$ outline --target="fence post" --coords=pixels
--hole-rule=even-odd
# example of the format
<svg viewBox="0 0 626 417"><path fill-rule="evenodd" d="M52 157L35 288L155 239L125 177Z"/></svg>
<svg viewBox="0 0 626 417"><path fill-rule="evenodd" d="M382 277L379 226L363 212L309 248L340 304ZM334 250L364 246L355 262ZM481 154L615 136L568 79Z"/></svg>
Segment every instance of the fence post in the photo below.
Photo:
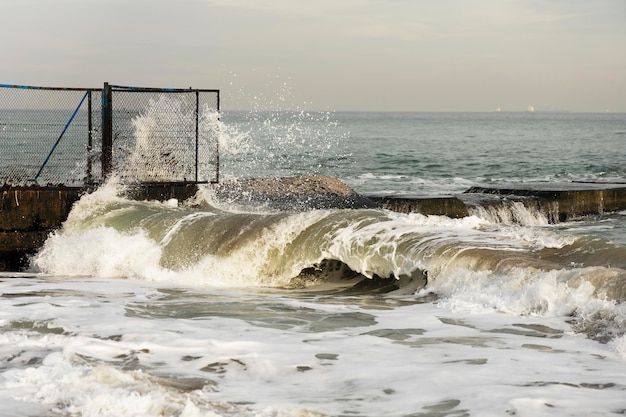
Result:
<svg viewBox="0 0 626 417"><path fill-rule="evenodd" d="M113 149L112 126L112 99L111 88L108 82L105 82L102 93L102 151L101 160L103 181L109 176L112 170L112 157Z"/></svg>
<svg viewBox="0 0 626 417"><path fill-rule="evenodd" d="M90 89L88 92L88 135L87 154L86 181L90 186L93 182L92 173L92 161L93 139L93 134L92 111L92 92Z"/></svg>
<svg viewBox="0 0 626 417"><path fill-rule="evenodd" d="M216 176L214 181L211 182L215 183L219 183L220 171L220 159L219 138L219 134L216 140ZM217 94L217 101L216 105L218 113L219 115L220 107L220 92L218 89Z"/></svg>
<svg viewBox="0 0 626 417"><path fill-rule="evenodd" d="M198 175L199 153L199 91L195 89L195 101L196 99L195 108L195 182L198 183Z"/></svg>

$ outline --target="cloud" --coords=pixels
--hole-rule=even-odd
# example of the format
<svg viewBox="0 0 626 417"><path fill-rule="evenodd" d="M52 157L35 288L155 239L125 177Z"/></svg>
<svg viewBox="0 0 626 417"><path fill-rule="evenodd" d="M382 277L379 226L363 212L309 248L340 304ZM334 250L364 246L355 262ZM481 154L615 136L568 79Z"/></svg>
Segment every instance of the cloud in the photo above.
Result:
<svg viewBox="0 0 626 417"><path fill-rule="evenodd" d="M367 96L376 84L378 96L369 101L378 108L414 108L422 102L439 107L493 109L493 101L503 90L510 96L525 96L529 90L545 96L546 101L567 100L583 84L594 84L595 97L586 98L586 102L603 100L603 95L611 98L611 109L626 107L616 91L625 91L626 56L622 53L626 30L626 2L622 0L476 0L446 0L428 1L406 0L178 0L0 0L4 19L0 29L0 38L6 40L3 52L3 82L83 86L99 85L103 80L134 85L219 87L230 83L227 74L239 74L239 80L264 88L265 80L283 74L306 101L328 104L339 103L344 110L368 104ZM573 108L568 102L550 107Z"/></svg>

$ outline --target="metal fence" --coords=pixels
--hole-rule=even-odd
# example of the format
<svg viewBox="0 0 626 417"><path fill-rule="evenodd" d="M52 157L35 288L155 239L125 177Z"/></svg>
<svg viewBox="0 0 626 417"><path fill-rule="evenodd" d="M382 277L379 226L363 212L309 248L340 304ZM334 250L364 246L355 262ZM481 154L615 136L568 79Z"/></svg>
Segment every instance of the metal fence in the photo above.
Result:
<svg viewBox="0 0 626 417"><path fill-rule="evenodd" d="M5 184L20 186L34 184L59 184L75 186L91 182L103 175L97 156L101 151L101 120L100 116L101 90L62 88L14 86L0 85L0 185Z"/></svg>
<svg viewBox="0 0 626 417"><path fill-rule="evenodd" d="M127 182L172 183L202 183L219 181L219 90L142 88L110 85L106 82L103 89L88 89L18 86L0 84L0 185L26 186L33 185L51 185L82 186L100 183L113 172Z"/></svg>

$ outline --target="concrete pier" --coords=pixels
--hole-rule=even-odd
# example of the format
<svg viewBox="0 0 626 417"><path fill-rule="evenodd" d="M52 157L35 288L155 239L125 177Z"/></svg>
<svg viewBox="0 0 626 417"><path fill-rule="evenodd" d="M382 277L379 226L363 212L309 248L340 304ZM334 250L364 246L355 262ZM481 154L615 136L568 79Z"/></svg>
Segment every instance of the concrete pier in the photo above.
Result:
<svg viewBox="0 0 626 417"><path fill-rule="evenodd" d="M368 195L368 197L379 203L381 207L400 212L416 212L427 215L443 215L455 218L467 216L474 207L497 207L519 202L529 208L543 213L551 222L561 222L589 215L599 215L626 209L626 183L593 183L571 182L569 183L526 183L499 185L478 185L471 187L462 194L445 196Z"/></svg>
<svg viewBox="0 0 626 417"><path fill-rule="evenodd" d="M444 215L453 218L461 218L469 215L468 206L460 199L452 195L425 196L411 195L393 195L369 194L366 196L376 203L379 207L402 213L418 213L426 215Z"/></svg>
<svg viewBox="0 0 626 417"><path fill-rule="evenodd" d="M18 187L2 186L0 190L0 271L7 270L13 271L22 269L27 264L27 256L41 247L51 232L59 228L66 219L74 202L87 190L83 188L57 187Z"/></svg>
<svg viewBox="0 0 626 417"><path fill-rule="evenodd" d="M455 195L443 196L368 195L368 197L379 203L383 208L405 213L414 212L429 215L442 215L455 218L467 216L475 207L502 207L517 201L530 209L540 211L553 223L567 221L584 216L605 214L626 209L626 183L598 183L568 182L566 183L527 183L496 185L475 185L463 193Z"/></svg>
<svg viewBox="0 0 626 417"><path fill-rule="evenodd" d="M505 199L516 199L547 213L553 212L558 217L558 221L566 221L578 217L589 215L595 215L618 211L626 209L626 183L574 182L566 183L527 183L500 185L480 185L474 186L467 190L464 194L487 194Z"/></svg>

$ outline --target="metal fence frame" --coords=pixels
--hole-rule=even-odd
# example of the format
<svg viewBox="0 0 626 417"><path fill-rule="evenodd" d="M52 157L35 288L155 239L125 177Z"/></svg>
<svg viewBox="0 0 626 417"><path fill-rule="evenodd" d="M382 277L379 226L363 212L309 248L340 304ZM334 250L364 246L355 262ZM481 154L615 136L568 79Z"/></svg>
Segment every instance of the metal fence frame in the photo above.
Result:
<svg viewBox="0 0 626 417"><path fill-rule="evenodd" d="M72 122L77 113L83 106L85 100L87 100L87 117L86 144L87 158L85 162L86 166L86 174L84 180L85 183L90 184L94 182L92 169L93 159L92 151L97 139L96 136L99 132L94 127L93 112L94 114L93 96L102 91L101 89L91 88L53 87L37 86L28 86L20 85L0 84L0 88L8 88L24 90L36 90L54 92L74 92L85 93L69 119L65 124L60 134L35 175L31 178L24 179L24 182L37 183L44 169L48 164L51 158ZM0 171L0 185L6 184L6 177L2 178L6 174ZM0 110L9 110L4 108Z"/></svg>
<svg viewBox="0 0 626 417"><path fill-rule="evenodd" d="M195 162L195 172L193 180L184 182L199 183L215 183L219 182L219 141L216 139L214 144L215 148L214 152L216 161L215 166L215 175L214 179L209 181L198 178L199 150L199 121L200 111L199 106L201 93L208 93L215 94L216 98L216 109L219 113L220 103L220 91L215 89L191 89L134 87L130 86L112 85L108 83L104 83L102 98L103 135L102 140L102 164L103 172L105 176L109 175L114 169L113 163L114 141L114 127L115 119L113 111L113 104L117 93L133 93L137 94L146 93L174 94L191 93L195 94L195 108L194 112L195 124L195 149L193 149Z"/></svg>
<svg viewBox="0 0 626 417"><path fill-rule="evenodd" d="M166 181L175 183L182 182L187 184L212 183L219 183L219 171L220 167L219 152L219 140L215 138L214 145L215 172L213 180L199 179L198 169L199 161L199 137L200 95L208 93L215 95L216 112L220 111L220 90L214 89L202 89L152 88L112 85L105 81L103 89L89 88L46 87L0 84L0 88L10 88L32 90L59 91L72 91L85 93L34 178L25 180L37 184L37 180L50 159L78 111L87 100L88 123L86 135L86 143L87 153L85 185L93 184L104 181L114 170L113 162L114 146L114 129L115 117L113 111L113 103L117 93L161 93L165 94L176 93L195 93L195 149L188 151L193 152L195 163L195 175L193 179L186 179L182 181ZM93 117L94 109L92 97L96 93L101 93L101 130L95 129ZM94 154L93 150L94 145L98 145L100 156L99 176L93 174ZM4 173L0 172L0 185L6 184ZM101 138L101 144L97 142Z"/></svg>

